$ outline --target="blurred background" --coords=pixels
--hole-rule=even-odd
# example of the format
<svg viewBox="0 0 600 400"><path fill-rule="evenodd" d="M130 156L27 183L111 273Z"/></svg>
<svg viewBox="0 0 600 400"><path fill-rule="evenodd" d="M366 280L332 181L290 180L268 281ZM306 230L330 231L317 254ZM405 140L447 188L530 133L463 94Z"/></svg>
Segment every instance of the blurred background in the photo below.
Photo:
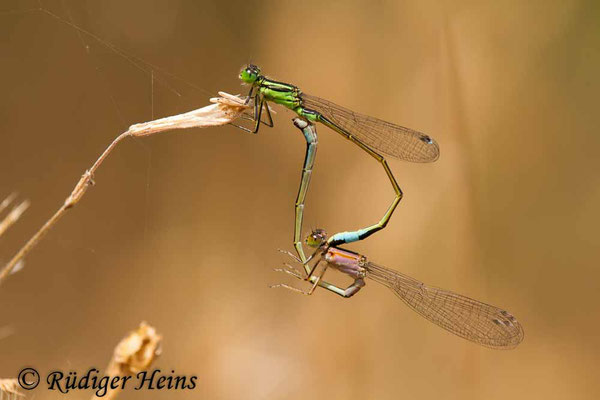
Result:
<svg viewBox="0 0 600 400"><path fill-rule="evenodd" d="M66 198L83 172L120 132L132 124L203 107L216 92L245 93L237 78L241 66L251 61L261 66L265 74L352 109L426 132L438 141L442 155L436 163L423 165L388 160L405 194L387 229L350 248L380 263L421 280L504 308L515 314L525 328L525 341L513 351L493 351L457 338L418 316L385 288L372 281L352 299L343 299L320 289L311 298L267 286L278 282L301 283L272 270L288 259L277 248L292 250L294 205L305 148L304 139L291 123L292 113L278 107L274 127L252 136L233 127L179 131L123 142L94 176L97 184L27 257L24 269L0 287L0 326L13 333L0 340L0 378L14 377L22 366L35 366L39 371L103 369L118 341L145 319L164 336L163 354L154 366L199 378L195 391L152 391L151 398L290 399L311 398L382 399L405 398L430 399L596 399L600 393L596 370L600 357L598 234L600 192L597 96L600 91L600 6L596 1L354 1L350 2L212 1L40 1L6 0L0 10L0 34L2 94L0 101L0 198L16 191L33 204L24 216L0 241L0 260L5 263ZM333 232L360 228L379 220L394 196L380 165L333 132L319 126L319 151L307 202L304 232L318 226ZM54 400L64 396L39 388L26 396ZM128 390L121 398L147 399L149 392ZM330 270L327 279L346 285L348 278ZM92 392L76 392L73 398L88 397Z"/></svg>

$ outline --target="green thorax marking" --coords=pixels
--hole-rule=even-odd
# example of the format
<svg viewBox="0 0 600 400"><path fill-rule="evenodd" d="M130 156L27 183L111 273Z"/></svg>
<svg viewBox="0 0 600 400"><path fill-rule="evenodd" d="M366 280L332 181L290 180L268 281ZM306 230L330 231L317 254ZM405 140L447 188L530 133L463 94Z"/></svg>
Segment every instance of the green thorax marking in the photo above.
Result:
<svg viewBox="0 0 600 400"><path fill-rule="evenodd" d="M258 89L260 94L268 101L285 106L290 109L295 111L296 108L301 105L301 101L299 97L300 91L298 88L292 85L280 82L269 80L268 78L264 78L258 81Z"/></svg>
<svg viewBox="0 0 600 400"><path fill-rule="evenodd" d="M313 114L307 115L302 105L302 100L300 96L301 92L299 88L293 85L272 80L262 77L257 80L257 86L259 93L263 96L265 100L281 105L295 112L299 115L312 121L316 121Z"/></svg>

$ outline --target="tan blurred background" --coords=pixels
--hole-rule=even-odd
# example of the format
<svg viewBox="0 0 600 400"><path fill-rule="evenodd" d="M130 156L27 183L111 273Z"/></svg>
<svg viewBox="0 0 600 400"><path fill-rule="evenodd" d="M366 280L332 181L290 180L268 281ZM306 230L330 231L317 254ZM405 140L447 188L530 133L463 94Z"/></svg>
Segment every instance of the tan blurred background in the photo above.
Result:
<svg viewBox="0 0 600 400"><path fill-rule="evenodd" d="M95 176L97 184L27 258L25 268L0 287L0 326L10 326L14 333L0 341L0 377L11 377L28 364L44 371L103 368L120 337L146 319L164 335L164 351L156 367L199 377L195 391L125 392L121 398L268 399L335 398L358 399L596 399L600 393L597 375L600 352L598 225L600 220L599 135L600 6L594 1L448 1L330 2L232 1L42 1L42 5L64 21L35 10L37 1L1 2L0 198L15 190L33 202L29 212L0 241L0 260L5 261L57 209L83 172L118 133L131 124L198 108L220 89L239 94L238 68L251 60L267 74L355 110L428 132L439 142L442 156L437 163L425 165L389 161L406 195L387 229L352 248L381 263L427 282L509 309L524 323L526 340L514 351L489 351L449 334L410 311L391 292L373 282L349 301L321 290L309 298L267 285L290 280L271 270L287 260L276 249L292 249L293 208L306 143L290 122L293 114L279 108L274 127L251 136L232 127L174 132L122 143ZM362 227L379 219L394 195L379 165L331 131L321 126L316 169L308 199L305 230L319 225L331 232ZM69 20L119 48L175 75L155 71L155 80L109 49L64 23ZM28 398L57 399L64 396L38 388ZM330 271L329 279L346 284L344 276ZM89 392L77 392L71 398L88 398Z"/></svg>

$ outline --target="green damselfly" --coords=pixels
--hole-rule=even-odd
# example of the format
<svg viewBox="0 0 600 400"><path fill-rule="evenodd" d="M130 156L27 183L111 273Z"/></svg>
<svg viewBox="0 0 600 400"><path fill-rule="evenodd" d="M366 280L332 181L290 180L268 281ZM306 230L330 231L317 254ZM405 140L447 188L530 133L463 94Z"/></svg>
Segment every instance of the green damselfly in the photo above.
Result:
<svg viewBox="0 0 600 400"><path fill-rule="evenodd" d="M511 313L499 308L447 290L427 285L407 275L371 262L363 255L335 246L329 246L326 231L317 228L305 239L308 245L317 249L306 263L289 253L297 262L307 265L311 259L316 258L316 262L309 268L309 273L305 276L287 263L285 269L275 269L314 283L307 292L285 284L274 285L271 287L283 287L307 295L312 294L329 266L351 277L355 281L340 292L341 296L348 298L352 296L365 286L365 278L371 279L389 288L414 311L437 325L458 336L487 347L502 349L509 349L518 345L524 339L524 331L521 325ZM324 261L324 266L317 276L317 266Z"/></svg>
<svg viewBox="0 0 600 400"><path fill-rule="evenodd" d="M391 183L395 193L395 198L382 218L376 224L354 231L336 233L329 238L329 245L337 245L362 240L385 227L398 204L402 198L403 194L382 153L411 162L433 162L439 158L439 148L436 142L429 136L420 132L365 115L359 114L326 100L304 93L296 86L270 79L261 74L260 69L254 65L247 65L240 73L240 79L251 86L246 102L253 101L254 109L252 120L256 122L252 130L238 125L238 127L247 131L257 133L261 123L273 127L273 122L267 102L283 105L311 123L318 122L323 124L357 145L380 163L383 167ZM312 134L295 122L296 126L303 129L308 145L302 179L302 184L298 198L304 197L312 166L308 170L307 163L313 162L316 149L316 131L312 130ZM300 237L301 221L303 202L296 201L296 227L294 237L294 245L300 258L305 260ZM266 121L262 120L263 109L266 114Z"/></svg>

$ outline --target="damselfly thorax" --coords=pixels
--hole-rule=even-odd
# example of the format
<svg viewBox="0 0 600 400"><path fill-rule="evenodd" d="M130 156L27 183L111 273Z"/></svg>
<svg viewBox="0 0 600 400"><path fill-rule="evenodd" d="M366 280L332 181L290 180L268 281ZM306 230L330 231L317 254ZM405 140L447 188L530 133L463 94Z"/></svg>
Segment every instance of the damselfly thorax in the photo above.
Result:
<svg viewBox="0 0 600 400"><path fill-rule="evenodd" d="M367 270L365 268L367 261L366 257L354 252L343 249L332 247L330 247L323 253L322 258L333 268L356 279L366 277Z"/></svg>

